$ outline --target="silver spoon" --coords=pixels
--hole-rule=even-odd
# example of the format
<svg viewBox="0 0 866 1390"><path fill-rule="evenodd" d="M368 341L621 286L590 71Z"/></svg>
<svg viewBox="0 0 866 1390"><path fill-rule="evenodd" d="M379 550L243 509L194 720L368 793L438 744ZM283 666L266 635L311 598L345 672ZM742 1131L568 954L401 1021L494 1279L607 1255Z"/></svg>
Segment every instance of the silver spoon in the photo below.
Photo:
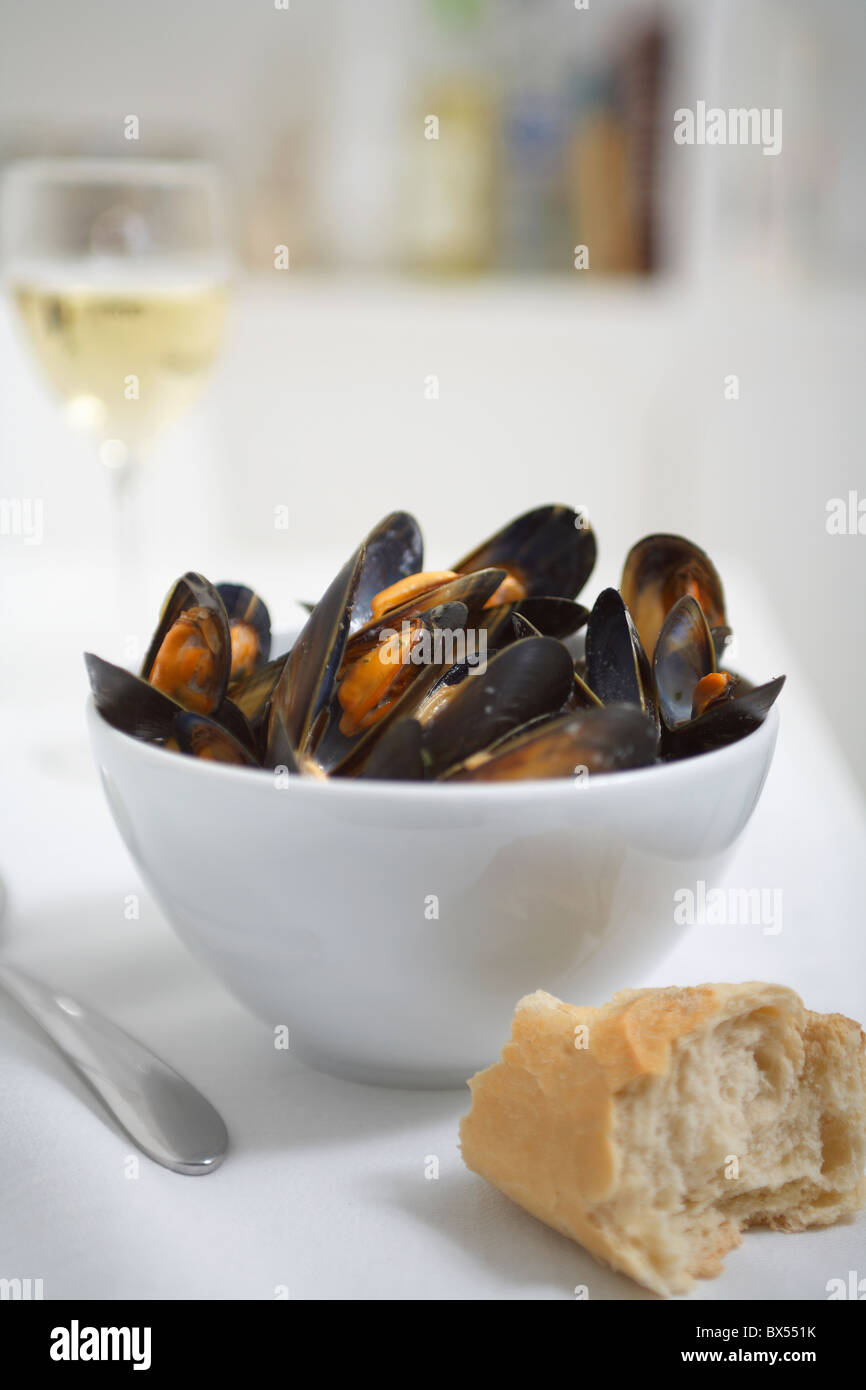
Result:
<svg viewBox="0 0 866 1390"><path fill-rule="evenodd" d="M101 1099L132 1141L156 1162L178 1173L201 1176L214 1171L224 1159L229 1139L224 1122L211 1104L186 1080L127 1033L96 1012L33 979L15 967L0 962L0 984L43 1029ZM0 881L0 912L2 916L4 892Z"/></svg>

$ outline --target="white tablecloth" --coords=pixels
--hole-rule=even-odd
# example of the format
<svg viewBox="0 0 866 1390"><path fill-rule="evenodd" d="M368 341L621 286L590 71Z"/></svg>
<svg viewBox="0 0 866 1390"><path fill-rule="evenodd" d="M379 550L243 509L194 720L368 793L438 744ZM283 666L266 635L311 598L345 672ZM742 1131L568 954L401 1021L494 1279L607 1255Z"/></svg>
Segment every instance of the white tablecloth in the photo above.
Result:
<svg viewBox="0 0 866 1390"><path fill-rule="evenodd" d="M110 1014L196 1083L224 1114L231 1136L231 1153L218 1173L201 1180L172 1175L145 1159L129 1164L133 1149L46 1040L12 1003L0 998L0 1277L42 1279L46 1298L572 1298L575 1285L587 1284L592 1299L651 1297L515 1207L463 1167L457 1148L456 1125L468 1102L466 1093L392 1091L351 1084L305 1070L184 951L145 894L110 819L86 750L79 701L66 699L59 710L0 707L3 830L0 863L11 896L1 938L10 957ZM836 747L807 696L795 655L780 648L774 623L749 600L743 668L789 672L775 766L730 876L735 884L783 888L784 923L778 936L753 928L694 927L652 977L622 985L685 983L765 977L797 987L811 1007L866 1018L866 939L861 878L866 852L863 808ZM750 1233L719 1279L698 1285L695 1300L825 1298L827 1280L866 1273L866 1220L804 1235ZM128 894L141 895L139 919L124 916ZM438 1158L438 1178L428 1178L431 1156Z"/></svg>

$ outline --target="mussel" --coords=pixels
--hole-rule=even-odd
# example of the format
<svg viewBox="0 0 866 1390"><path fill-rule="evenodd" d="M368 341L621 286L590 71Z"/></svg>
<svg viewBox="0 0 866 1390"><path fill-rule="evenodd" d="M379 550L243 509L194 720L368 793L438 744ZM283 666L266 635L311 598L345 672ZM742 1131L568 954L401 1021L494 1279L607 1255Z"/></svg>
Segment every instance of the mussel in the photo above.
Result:
<svg viewBox="0 0 866 1390"><path fill-rule="evenodd" d="M251 589L244 585L229 583L220 583L216 589L223 602L229 624L231 652L230 682L236 682L246 678L268 661L271 644L271 624L268 609L259 596Z"/></svg>
<svg viewBox="0 0 866 1390"><path fill-rule="evenodd" d="M351 643L347 649L339 677L336 693L341 712L338 730L348 738L381 722L422 669L433 665L436 639L453 641L454 634L465 631L468 614L467 605L461 602L446 602L426 612L402 619L399 628L383 626L376 640L362 645L356 653L351 653Z"/></svg>
<svg viewBox="0 0 866 1390"><path fill-rule="evenodd" d="M183 710L179 704L161 691L124 668L106 661L93 653L85 653L84 660L95 704L103 718L116 729L144 741L164 743L172 737L175 716Z"/></svg>
<svg viewBox="0 0 866 1390"><path fill-rule="evenodd" d="M594 567L597 549L594 533L582 515L570 507L551 505L534 509L516 518L471 551L452 567L457 573L466 574L485 567L503 567L507 573L490 604L518 601L535 596L574 598L579 594Z"/></svg>
<svg viewBox="0 0 866 1390"><path fill-rule="evenodd" d="M219 706L226 694L231 668L231 641L228 617L222 600L215 587L199 574L189 571L174 585L167 598L161 616L140 672L141 678L192 712L209 714Z"/></svg>
<svg viewBox="0 0 866 1390"><path fill-rule="evenodd" d="M666 728L672 730L692 717L695 692L702 682L716 673L716 656L712 635L702 608L695 598L687 595L677 600L667 615L657 639L653 661L653 672L661 716Z"/></svg>
<svg viewBox="0 0 866 1390"><path fill-rule="evenodd" d="M205 760L244 766L256 767L260 764L247 747L236 738L220 723L205 716L182 710L175 718L173 727L174 737L180 751Z"/></svg>
<svg viewBox="0 0 866 1390"><path fill-rule="evenodd" d="M600 594L589 617L586 636L586 687L604 704L623 703L636 706L657 724L658 718L656 697L651 668L632 618L620 594L609 587Z"/></svg>
<svg viewBox="0 0 866 1390"><path fill-rule="evenodd" d="M635 707L610 705L543 720L490 748L473 755L447 772L444 779L450 782L494 782L553 777L570 777L581 780L587 776L649 765L655 758L658 739L654 721Z"/></svg>
<svg viewBox="0 0 866 1390"><path fill-rule="evenodd" d="M686 594L670 610L658 635L653 664L655 682L664 729L662 745L664 758L677 759L708 751L739 739L761 723L781 691L785 677L779 677L758 687L752 686L734 673L717 669L716 644L703 611L696 599Z"/></svg>
<svg viewBox="0 0 866 1390"><path fill-rule="evenodd" d="M373 615L372 604L375 596L411 575L423 570L423 543L420 528L415 518L405 511L396 511L383 518L365 538L365 563L354 601L350 626L352 631L368 622Z"/></svg>
<svg viewBox="0 0 866 1390"><path fill-rule="evenodd" d="M288 739L297 757L313 754L318 739L323 731L348 635L353 603L363 572L365 550L363 544L349 559L314 608L294 645L271 697L269 721L272 725L278 715L283 722Z"/></svg>
<svg viewBox="0 0 866 1390"><path fill-rule="evenodd" d="M678 535L654 534L644 538L629 550L624 566L620 586L623 601L629 610L648 658L652 659L658 634L667 615L679 598L689 595L699 603L711 629L726 627L724 594L720 577L708 555L694 543Z"/></svg>

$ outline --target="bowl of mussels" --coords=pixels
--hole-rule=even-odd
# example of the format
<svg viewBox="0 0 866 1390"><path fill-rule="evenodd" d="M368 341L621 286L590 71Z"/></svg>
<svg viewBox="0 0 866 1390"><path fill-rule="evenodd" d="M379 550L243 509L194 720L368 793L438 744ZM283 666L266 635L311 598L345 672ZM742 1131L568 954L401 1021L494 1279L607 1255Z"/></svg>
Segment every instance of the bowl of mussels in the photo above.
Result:
<svg viewBox="0 0 866 1390"><path fill-rule="evenodd" d="M289 1050L314 1067L362 1081L405 1086L456 1086L495 1057L516 997L540 986L561 997L604 998L624 984L638 985L682 932L679 890L718 880L754 808L773 756L783 675L755 684L725 665L731 634L721 578L704 550L678 535L645 536L626 556L619 588L600 591L590 608L579 601L595 565L596 539L583 514L564 506L544 506L522 515L442 570L426 565L420 529L412 515L395 511L373 528L285 644L273 640L267 602L247 587L187 573L171 587L140 672L85 654L92 693L87 714L94 753L115 822L150 891L181 938L257 1016L289 1030Z"/></svg>

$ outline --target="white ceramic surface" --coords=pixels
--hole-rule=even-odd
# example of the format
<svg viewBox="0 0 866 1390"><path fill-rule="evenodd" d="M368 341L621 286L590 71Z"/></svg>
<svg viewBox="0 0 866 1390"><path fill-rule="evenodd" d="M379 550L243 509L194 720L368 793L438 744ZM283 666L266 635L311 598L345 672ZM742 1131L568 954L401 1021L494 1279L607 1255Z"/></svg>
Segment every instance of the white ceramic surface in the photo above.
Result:
<svg viewBox="0 0 866 1390"><path fill-rule="evenodd" d="M775 707L760 730L724 749L687 761L575 782L561 780L500 786L335 782L289 778L182 757L125 736L105 723L90 701L88 715L91 742L116 824L147 885L183 941L215 970L232 992L272 1027L287 1025L291 1051L311 1066L361 1081L404 1086L455 1086L498 1056L516 999L539 986L575 1002L601 1002L619 988L636 986L676 939L674 891L718 880L756 804L772 758L779 723Z"/></svg>

